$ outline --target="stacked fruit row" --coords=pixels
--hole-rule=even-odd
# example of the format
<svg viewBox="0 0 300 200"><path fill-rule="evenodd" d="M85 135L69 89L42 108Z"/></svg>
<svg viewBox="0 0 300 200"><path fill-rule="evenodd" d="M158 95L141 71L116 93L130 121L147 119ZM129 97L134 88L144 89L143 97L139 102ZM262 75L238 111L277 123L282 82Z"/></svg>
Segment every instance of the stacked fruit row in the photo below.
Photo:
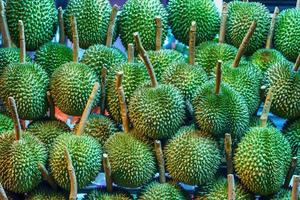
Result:
<svg viewBox="0 0 300 200"><path fill-rule="evenodd" d="M212 0L170 0L166 11L158 0L128 0L118 13L118 6L111 7L107 0L70 0L66 10L56 9L52 0L7 0L5 5L1 3L1 31L5 48L0 48L0 98L5 104L7 113L0 114L0 182L7 194L1 190L0 197L4 199L16 199L19 194L29 199L76 199L77 191L86 187L95 179L99 172L105 172L106 190L92 190L85 199L132 199L126 188L142 188L138 198L147 200L158 199L191 199L181 188L182 183L197 186L193 199L253 199L256 194L268 199L296 199L299 177L295 175L293 193L289 189L289 183L296 169L300 130L300 81L299 66L300 6L280 12L277 7L271 18L264 4L236 1L224 5L221 18ZM161 49L169 25L177 39L189 46L189 58L174 50ZM78 124L72 129L56 118L56 108L68 115L81 116ZM268 119L269 111L287 120L282 132ZM118 35L128 49L127 56L111 45ZM60 43L50 42L59 26ZM262 102L265 102L261 118L256 115ZM73 49L66 47L66 36L73 42ZM35 52L34 61L26 54L26 50ZM79 59L79 48L87 49ZM153 182L156 173L159 173L159 181ZM95 107L100 107L100 113L92 112ZM224 165L227 169L226 177L222 171ZM213 40L219 31L218 41ZM275 49L271 49L273 37Z"/></svg>

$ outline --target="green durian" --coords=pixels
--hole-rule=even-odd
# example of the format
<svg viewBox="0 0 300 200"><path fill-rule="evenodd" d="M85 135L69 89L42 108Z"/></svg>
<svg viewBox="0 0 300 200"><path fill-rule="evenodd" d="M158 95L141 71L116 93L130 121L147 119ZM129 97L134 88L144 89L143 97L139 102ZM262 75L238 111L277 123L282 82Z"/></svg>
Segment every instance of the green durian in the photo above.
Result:
<svg viewBox="0 0 300 200"><path fill-rule="evenodd" d="M283 183L289 166L291 161L291 148L286 138L276 128L270 127L254 127L247 132L238 145L234 157L234 164L237 174L240 179L242 184L252 192L261 195L270 195L279 191Z"/></svg>
<svg viewBox="0 0 300 200"><path fill-rule="evenodd" d="M40 186L29 193L26 199L27 200L68 200L68 194L65 193L61 191L55 191L47 186L41 185Z"/></svg>
<svg viewBox="0 0 300 200"><path fill-rule="evenodd" d="M30 51L34 51L44 44L52 40L56 32L57 26L57 11L55 6L55 2L50 0L21 0L23 1L15 0L9 0L6 4L6 12L7 22L12 41L19 46L19 30L18 21L21 20L23 21L25 29L25 35L26 49Z"/></svg>
<svg viewBox="0 0 300 200"><path fill-rule="evenodd" d="M273 195L269 198L267 199L270 200L290 200L292 195L291 196L291 191L285 189L281 189L279 192L274 195ZM296 199L300 199L299 197Z"/></svg>
<svg viewBox="0 0 300 200"><path fill-rule="evenodd" d="M216 5L210 0L169 0L167 8L168 8L170 27L171 25L172 32L177 39L187 45L189 40L189 32L192 21L194 21L197 23L196 42L196 47L202 42L211 40L215 37L219 30L220 23L220 19L218 11Z"/></svg>
<svg viewBox="0 0 300 200"><path fill-rule="evenodd" d="M105 192L101 190L91 190L84 198L84 200L132 200L132 196L131 198L128 194L120 192L119 191L111 193Z"/></svg>
<svg viewBox="0 0 300 200"><path fill-rule="evenodd" d="M0 134L3 133L10 131L14 129L14 125L13 120L9 117L5 115L0 113Z"/></svg>
<svg viewBox="0 0 300 200"><path fill-rule="evenodd" d="M124 187L134 188L139 187L146 183L152 179L155 173L156 169L155 158L152 151L148 145L137 139L129 134L125 133L117 133L110 137L107 141L104 146L105 151L108 155L111 167L111 173L112 178L117 185Z"/></svg>
<svg viewBox="0 0 300 200"><path fill-rule="evenodd" d="M296 119L298 120L288 120L284 125L282 132L285 137L286 137L290 144L292 148L293 154L295 157L297 154L298 151L299 153L300 141L300 119Z"/></svg>
<svg viewBox="0 0 300 200"><path fill-rule="evenodd" d="M226 39L228 43L236 47L239 47L250 26L253 21L256 21L257 25L256 29L245 50L245 55L251 55L257 50L263 47L269 31L269 27L271 19L270 16L269 11L266 6L258 2L251 2L233 1L228 4L228 18L226 26Z"/></svg>
<svg viewBox="0 0 300 200"><path fill-rule="evenodd" d="M99 82L99 79L93 71L86 65L78 63L71 62L64 64L55 70L50 80L50 92L54 102L57 107L63 112L70 115L80 116L83 112L95 82ZM100 90L97 94L95 103L99 101Z"/></svg>
<svg viewBox="0 0 300 200"><path fill-rule="evenodd" d="M38 65L39 64L48 74L50 78L54 71L62 65L73 60L73 53L72 49L69 48L64 45L58 43L54 43L50 42L52 43L47 43L42 46L36 51L35 57L35 61Z"/></svg>
<svg viewBox="0 0 300 200"><path fill-rule="evenodd" d="M249 128L256 127L257 127L261 126L261 122L260 117L255 115L256 116L251 116L250 119L249 124ZM276 126L272 120L270 119L268 119L267 122L267 127L275 127L276 129Z"/></svg>

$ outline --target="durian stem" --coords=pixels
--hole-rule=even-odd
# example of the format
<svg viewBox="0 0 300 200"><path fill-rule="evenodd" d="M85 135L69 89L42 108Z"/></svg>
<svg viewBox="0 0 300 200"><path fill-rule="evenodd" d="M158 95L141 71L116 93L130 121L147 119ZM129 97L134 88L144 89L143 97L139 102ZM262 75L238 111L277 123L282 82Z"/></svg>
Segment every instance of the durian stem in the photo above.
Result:
<svg viewBox="0 0 300 200"><path fill-rule="evenodd" d="M79 42L78 33L76 17L73 14L70 18L72 34L73 46L73 62L77 63L78 62L79 48Z"/></svg>
<svg viewBox="0 0 300 200"><path fill-rule="evenodd" d="M288 172L286 176L285 181L283 187L287 189L289 188L290 182L293 175L295 171L297 164L297 157L293 157L291 163L289 167Z"/></svg>
<svg viewBox="0 0 300 200"><path fill-rule="evenodd" d="M239 47L237 54L235 58L232 66L235 68L238 66L242 56L243 55L246 48L256 28L257 23L255 22L257 21L253 21L247 33L243 39L242 42Z"/></svg>
<svg viewBox="0 0 300 200"><path fill-rule="evenodd" d="M300 9L300 0L297 0L296 4L296 8L299 9Z"/></svg>
<svg viewBox="0 0 300 200"><path fill-rule="evenodd" d="M243 2L247 2L248 4L249 0L243 0Z"/></svg>
<svg viewBox="0 0 300 200"><path fill-rule="evenodd" d="M158 163L159 169L159 173L160 183L164 183L166 182L165 171L165 164L162 148L161 141L159 140L155 140L154 147L155 145L155 149L156 157Z"/></svg>
<svg viewBox="0 0 300 200"><path fill-rule="evenodd" d="M0 14L1 31L3 39L3 46L6 47L10 48L12 45L12 43L8 27L7 22L6 16L5 12L4 3L2 0L0 3L0 8L1 16Z"/></svg>
<svg viewBox="0 0 300 200"><path fill-rule="evenodd" d="M74 167L72 163L71 157L67 148L66 146L65 149L65 158L67 162L67 167L70 183L70 189L69 200L76 200L77 198L77 181Z"/></svg>
<svg viewBox="0 0 300 200"><path fill-rule="evenodd" d="M52 189L56 190L57 189L57 185L54 180L52 176L51 177L48 171L43 164L39 163L38 165L39 171L40 171L44 181L46 181L52 188Z"/></svg>
<svg viewBox="0 0 300 200"><path fill-rule="evenodd" d="M55 120L55 107L52 96L51 95L50 91L47 91L47 98L49 106L50 116L50 118L51 120Z"/></svg>
<svg viewBox="0 0 300 200"><path fill-rule="evenodd" d="M293 177L293 186L292 191L291 200L298 200L299 193L298 188L299 186L300 176L296 175Z"/></svg>
<svg viewBox="0 0 300 200"><path fill-rule="evenodd" d="M103 67L101 71L101 98L100 103L101 101L100 107L100 111L103 116L105 113L105 109L106 93L106 84L107 72L107 68L105 67Z"/></svg>
<svg viewBox="0 0 300 200"><path fill-rule="evenodd" d="M115 89L118 90L118 88L122 86L123 74L123 72L121 71L119 72L117 72L116 75L116 82Z"/></svg>
<svg viewBox="0 0 300 200"><path fill-rule="evenodd" d="M271 106L273 97L273 88L271 87L268 92L267 97L266 97L263 109L260 119L261 123L261 127L266 127L269 113L270 111Z"/></svg>
<svg viewBox="0 0 300 200"><path fill-rule="evenodd" d="M233 170L232 153L232 142L231 135L227 133L225 135L225 139L224 144L226 156L227 168L227 174L233 174Z"/></svg>
<svg viewBox="0 0 300 200"><path fill-rule="evenodd" d="M158 85L158 84L154 71L153 67L150 61L147 53L143 47L140 37L138 32L135 32L134 35L135 42L139 52L139 54L141 57L143 61L146 66L147 70L151 80L152 86L153 87L157 87Z"/></svg>
<svg viewBox="0 0 300 200"><path fill-rule="evenodd" d="M227 3L225 2L223 3L222 14L222 19L220 27L219 40L219 44L220 44L224 43L225 39L226 29L226 25L228 17L228 12Z"/></svg>
<svg viewBox="0 0 300 200"><path fill-rule="evenodd" d="M277 7L275 7L274 12L272 16L272 18L269 31L267 38L266 45L266 47L264 48L268 49L272 48L271 47L274 34L276 19L277 15L278 17L279 12L279 8Z"/></svg>
<svg viewBox="0 0 300 200"><path fill-rule="evenodd" d="M107 47L111 47L112 46L113 34L114 32L116 19L117 13L119 9L120 8L116 5L115 4L112 8L111 14L110 17L109 24L107 32L106 45Z"/></svg>
<svg viewBox="0 0 300 200"><path fill-rule="evenodd" d="M232 174L228 174L227 177L228 196L228 200L235 200L236 198L235 190L235 186L234 175Z"/></svg>
<svg viewBox="0 0 300 200"><path fill-rule="evenodd" d="M79 126L76 133L77 135L81 135L84 131L85 126L91 111L93 107L93 105L95 101L97 93L100 88L100 86L98 82L97 81L94 85L94 86L88 100L85 108L79 123Z"/></svg>
<svg viewBox="0 0 300 200"><path fill-rule="evenodd" d="M19 20L18 22L19 30L19 35L20 51L20 63L25 63L26 51L25 37L24 30L24 26L23 21Z"/></svg>
<svg viewBox="0 0 300 200"><path fill-rule="evenodd" d="M58 10L58 14L59 30L59 43L61 44L65 44L66 37L65 34L65 30L63 18L63 12L62 7L59 7Z"/></svg>
<svg viewBox="0 0 300 200"><path fill-rule="evenodd" d="M8 200L8 198L1 183L0 184L0 200Z"/></svg>
<svg viewBox="0 0 300 200"><path fill-rule="evenodd" d="M134 61L134 45L131 43L129 43L128 46L128 63L133 63Z"/></svg>
<svg viewBox="0 0 300 200"><path fill-rule="evenodd" d="M105 176L106 186L107 192L112 193L113 191L113 183L111 175L111 166L109 161L108 154L103 154L103 165Z"/></svg>
<svg viewBox="0 0 300 200"><path fill-rule="evenodd" d="M299 70L300 62L300 54L299 54L296 60L293 70L296 72Z"/></svg>
<svg viewBox="0 0 300 200"><path fill-rule="evenodd" d="M156 26L156 31L155 46L156 51L159 51L161 49L162 41L162 23L161 18L160 16L156 16L155 20Z"/></svg>
<svg viewBox="0 0 300 200"><path fill-rule="evenodd" d="M16 103L13 97L8 97L9 105L11 109L11 115L14 122L14 127L16 138L14 139L19 140L21 139L21 126L19 117L17 109Z"/></svg>
<svg viewBox="0 0 300 200"><path fill-rule="evenodd" d="M191 24L190 30L189 33L189 64L191 65L195 65L195 51L196 35L196 23L194 20Z"/></svg>
<svg viewBox="0 0 300 200"><path fill-rule="evenodd" d="M221 78L222 74L221 73L221 69L222 61L218 60L216 67L216 74L215 89L215 94L218 95L220 90Z"/></svg>

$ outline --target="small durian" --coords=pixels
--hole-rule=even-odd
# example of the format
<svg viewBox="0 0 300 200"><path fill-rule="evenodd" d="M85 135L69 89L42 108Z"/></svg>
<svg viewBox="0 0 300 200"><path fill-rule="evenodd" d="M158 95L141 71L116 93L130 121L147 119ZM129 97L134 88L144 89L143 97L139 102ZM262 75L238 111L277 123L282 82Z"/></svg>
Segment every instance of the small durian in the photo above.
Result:
<svg viewBox="0 0 300 200"><path fill-rule="evenodd" d="M14 128L13 120L9 117L5 115L0 113L0 134L3 133L13 130Z"/></svg>
<svg viewBox="0 0 300 200"><path fill-rule="evenodd" d="M48 187L50 186L44 185L42 184L29 193L27 197L26 196L26 200L68 200L68 196L65 192L61 191L56 191L51 188Z"/></svg>

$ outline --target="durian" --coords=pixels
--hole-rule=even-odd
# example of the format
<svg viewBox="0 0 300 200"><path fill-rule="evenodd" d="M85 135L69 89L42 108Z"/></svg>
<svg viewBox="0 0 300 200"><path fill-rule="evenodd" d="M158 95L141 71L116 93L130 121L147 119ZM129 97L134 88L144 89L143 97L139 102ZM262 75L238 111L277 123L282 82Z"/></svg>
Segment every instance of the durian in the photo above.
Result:
<svg viewBox="0 0 300 200"><path fill-rule="evenodd" d="M124 193L118 191L116 194L116 192L112 193L106 192L99 190L95 190L95 189L88 192L88 193L84 198L84 200L116 200L131 200L132 198L128 195Z"/></svg>
<svg viewBox="0 0 300 200"><path fill-rule="evenodd" d="M5 115L0 113L0 134L3 133L13 130L14 128L13 120L9 117Z"/></svg>
<svg viewBox="0 0 300 200"><path fill-rule="evenodd" d="M68 195L65 193L61 191L55 191L47 186L43 185L41 185L29 193L27 198L25 199L28 200L68 200Z"/></svg>

